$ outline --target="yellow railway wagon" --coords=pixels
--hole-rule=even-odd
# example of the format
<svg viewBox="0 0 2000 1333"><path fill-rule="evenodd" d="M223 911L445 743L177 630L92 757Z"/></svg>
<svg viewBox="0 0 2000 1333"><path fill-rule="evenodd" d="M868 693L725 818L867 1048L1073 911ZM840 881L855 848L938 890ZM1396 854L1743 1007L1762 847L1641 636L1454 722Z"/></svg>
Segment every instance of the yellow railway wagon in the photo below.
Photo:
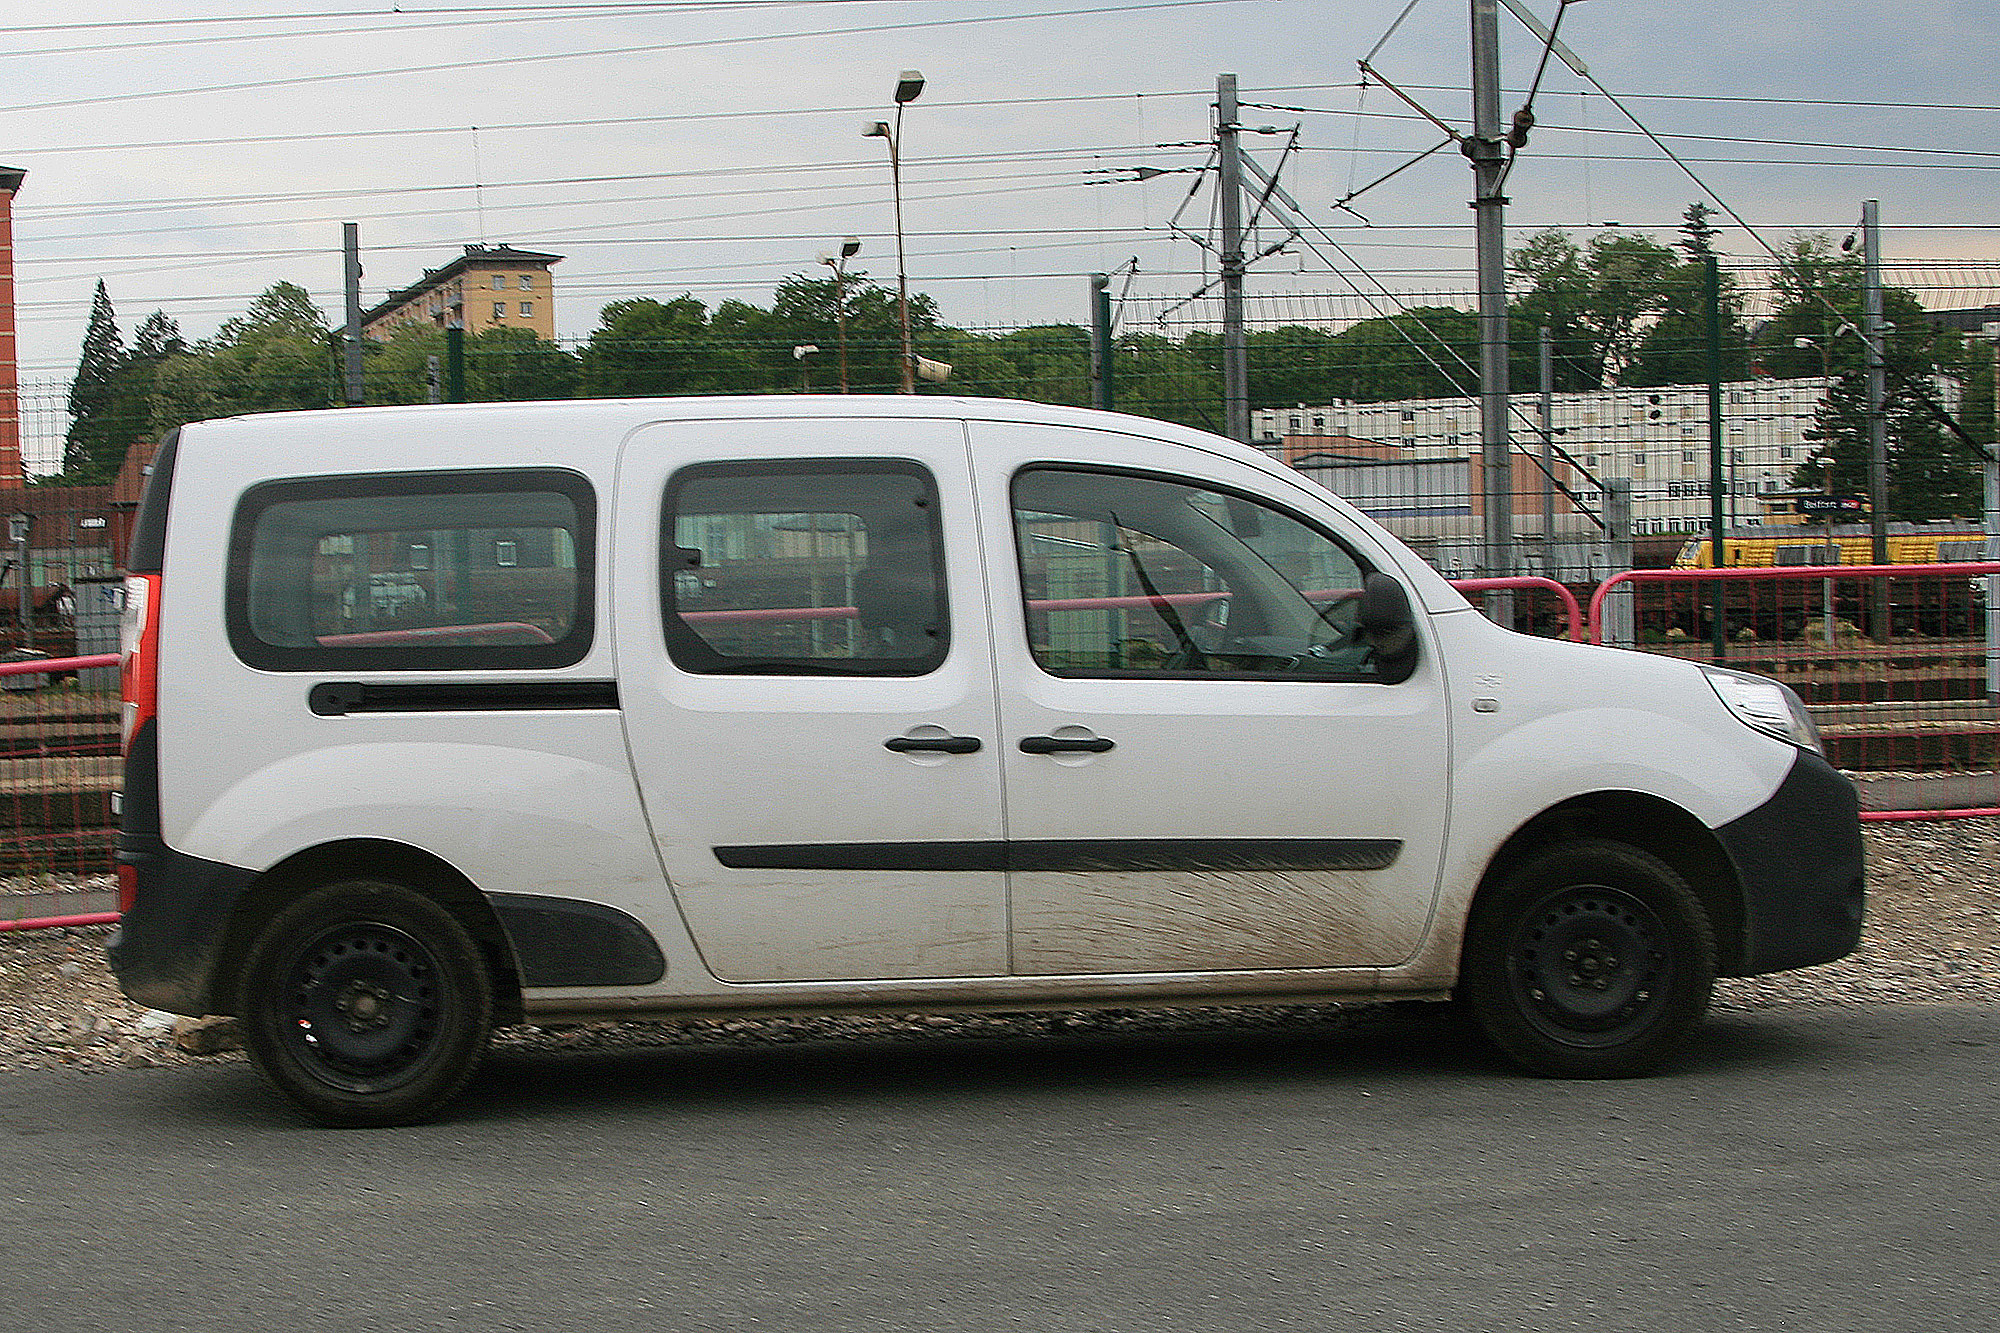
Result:
<svg viewBox="0 0 2000 1333"><path fill-rule="evenodd" d="M1817 530L1794 529L1781 533L1762 531L1727 535L1724 540L1727 567L1759 568L1824 565L1873 565L1873 537L1865 532L1827 535ZM1985 560L1986 538L1978 529L1899 525L1887 535L1888 564L1928 564ZM1693 569L1714 567L1711 541L1704 536L1688 539L1674 562L1673 568Z"/></svg>

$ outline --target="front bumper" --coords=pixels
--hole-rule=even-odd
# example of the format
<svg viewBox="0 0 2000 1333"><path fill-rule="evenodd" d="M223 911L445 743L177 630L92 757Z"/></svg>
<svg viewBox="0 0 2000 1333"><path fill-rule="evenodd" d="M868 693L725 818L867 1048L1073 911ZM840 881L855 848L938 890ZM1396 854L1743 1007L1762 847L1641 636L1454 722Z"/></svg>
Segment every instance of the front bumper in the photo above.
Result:
<svg viewBox="0 0 2000 1333"><path fill-rule="evenodd" d="M1744 922L1741 956L1722 969L1726 975L1754 975L1832 961L1852 952L1859 942L1866 900L1858 797L1852 783L1816 754L1802 750L1772 799L1716 831L1744 890Z"/></svg>

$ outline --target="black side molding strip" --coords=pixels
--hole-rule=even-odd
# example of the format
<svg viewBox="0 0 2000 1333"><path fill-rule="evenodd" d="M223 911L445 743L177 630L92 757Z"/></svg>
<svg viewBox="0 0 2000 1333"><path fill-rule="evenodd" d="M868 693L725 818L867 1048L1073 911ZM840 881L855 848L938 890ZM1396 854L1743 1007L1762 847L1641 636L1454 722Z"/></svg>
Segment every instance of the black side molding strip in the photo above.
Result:
<svg viewBox="0 0 2000 1333"><path fill-rule="evenodd" d="M1006 869L1006 842L996 841L806 844L724 846L713 848L717 860L726 867L745 869L836 870L995 871Z"/></svg>
<svg viewBox="0 0 2000 1333"><path fill-rule="evenodd" d="M322 682L309 689L308 704L314 714L328 718L358 713L588 710L617 710L620 705L617 683L610 680L472 683L457 682Z"/></svg>
<svg viewBox="0 0 2000 1333"><path fill-rule="evenodd" d="M832 870L1119 872L1375 871L1389 868L1399 857L1403 842L1390 839L1112 839L1084 840L846 843L724 846L713 848L717 860L726 867L745 869Z"/></svg>

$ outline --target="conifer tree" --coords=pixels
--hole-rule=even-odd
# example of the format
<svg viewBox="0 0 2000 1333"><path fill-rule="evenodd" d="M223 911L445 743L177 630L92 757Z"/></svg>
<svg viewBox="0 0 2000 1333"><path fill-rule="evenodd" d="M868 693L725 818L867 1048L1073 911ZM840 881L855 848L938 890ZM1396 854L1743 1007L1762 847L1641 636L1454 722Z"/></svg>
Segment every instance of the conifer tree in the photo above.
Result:
<svg viewBox="0 0 2000 1333"><path fill-rule="evenodd" d="M94 465L108 456L121 455L128 441L117 438L129 424L118 407L117 377L128 358L106 286L100 278L96 286L76 377L71 386L68 408L71 419L64 452L64 474L81 477L95 470Z"/></svg>

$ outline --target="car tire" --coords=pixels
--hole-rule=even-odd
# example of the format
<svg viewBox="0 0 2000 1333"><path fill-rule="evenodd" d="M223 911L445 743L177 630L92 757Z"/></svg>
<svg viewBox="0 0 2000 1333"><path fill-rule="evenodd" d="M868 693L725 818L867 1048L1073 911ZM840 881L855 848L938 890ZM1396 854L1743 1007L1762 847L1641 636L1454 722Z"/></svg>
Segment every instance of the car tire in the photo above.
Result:
<svg viewBox="0 0 2000 1333"><path fill-rule="evenodd" d="M399 883L357 879L322 886L304 895L273 917L255 939L242 974L238 1010L248 1051L260 1071L275 1088L321 1123L342 1126L400 1125L427 1121L464 1087L485 1051L493 1020L493 984L478 947L462 924L439 903Z"/></svg>
<svg viewBox="0 0 2000 1333"><path fill-rule="evenodd" d="M1707 1012L1716 971L1716 945L1709 920L1683 879L1663 861L1636 848L1606 840L1584 840L1553 847L1531 858L1475 903L1467 928L1460 986L1467 1007L1488 1039L1517 1064L1536 1074L1573 1078L1627 1078L1651 1072L1683 1045Z"/></svg>

